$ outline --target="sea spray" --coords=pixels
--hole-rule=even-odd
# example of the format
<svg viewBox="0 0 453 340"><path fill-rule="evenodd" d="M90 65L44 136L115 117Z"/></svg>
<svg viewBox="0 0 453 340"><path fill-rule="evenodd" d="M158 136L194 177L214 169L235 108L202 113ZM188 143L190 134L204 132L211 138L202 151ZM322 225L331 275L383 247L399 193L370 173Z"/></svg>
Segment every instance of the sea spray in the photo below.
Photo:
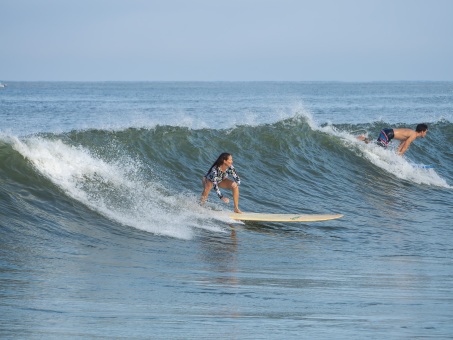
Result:
<svg viewBox="0 0 453 340"><path fill-rule="evenodd" d="M165 189L163 183L147 181L138 175L137 168L141 165L131 160L114 163L109 163L95 156L88 150L80 146L67 145L60 140L48 140L38 137L31 137L22 142L16 138L13 147L32 163L36 170L55 184L67 195L106 217L122 224L153 233L185 239L193 237L193 227L206 226L207 229L219 229L210 223L214 215L206 214L200 209L194 209L193 203L180 204L183 198L173 195ZM204 224L200 224L200 220L205 220Z"/></svg>

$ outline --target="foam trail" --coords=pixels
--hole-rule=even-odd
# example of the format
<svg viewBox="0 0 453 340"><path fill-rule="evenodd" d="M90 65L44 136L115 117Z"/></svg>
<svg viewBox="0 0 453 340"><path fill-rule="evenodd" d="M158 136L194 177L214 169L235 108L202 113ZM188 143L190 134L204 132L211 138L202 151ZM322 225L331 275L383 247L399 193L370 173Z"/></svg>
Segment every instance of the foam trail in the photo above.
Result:
<svg viewBox="0 0 453 340"><path fill-rule="evenodd" d="M375 144L361 145L359 144L360 149L364 156L375 165L391 173L399 178L419 184L433 185L450 189L452 188L443 178L438 175L434 169L426 169L415 166L404 157L402 157L392 150L385 149Z"/></svg>
<svg viewBox="0 0 453 340"><path fill-rule="evenodd" d="M194 203L187 202L181 205L187 198L173 196L166 192L160 184L155 182L145 181L138 172L139 164L131 160L123 160L115 164L108 163L92 155L87 149L66 145L60 140L48 140L37 137L33 137L23 142L13 137L13 147L32 163L39 172L59 187L69 196L110 219L125 225L157 234L184 239L190 239L193 235L193 226L218 231L223 231L212 223L213 216L207 215L203 208L194 208Z"/></svg>

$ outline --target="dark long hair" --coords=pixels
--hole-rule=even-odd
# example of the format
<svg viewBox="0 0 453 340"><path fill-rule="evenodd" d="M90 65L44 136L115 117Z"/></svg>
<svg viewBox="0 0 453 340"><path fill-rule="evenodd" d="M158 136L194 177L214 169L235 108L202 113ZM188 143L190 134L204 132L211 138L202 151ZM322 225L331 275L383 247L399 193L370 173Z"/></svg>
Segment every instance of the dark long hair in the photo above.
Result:
<svg viewBox="0 0 453 340"><path fill-rule="evenodd" d="M217 159L209 169L208 174L212 169L214 167L219 167L224 164L223 163L223 162L228 159L231 155L230 153L224 152L225 153L221 153Z"/></svg>

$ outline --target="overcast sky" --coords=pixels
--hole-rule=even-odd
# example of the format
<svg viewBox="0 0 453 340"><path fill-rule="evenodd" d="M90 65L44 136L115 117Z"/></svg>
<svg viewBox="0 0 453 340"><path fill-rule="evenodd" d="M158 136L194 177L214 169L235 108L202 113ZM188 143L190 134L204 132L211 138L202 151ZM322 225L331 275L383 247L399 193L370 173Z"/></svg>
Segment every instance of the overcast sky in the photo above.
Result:
<svg viewBox="0 0 453 340"><path fill-rule="evenodd" d="M234 80L321 81L453 80L453 0L172 0L0 0L0 80L46 80L107 81L111 80L144 81L199 80L204 81Z"/></svg>

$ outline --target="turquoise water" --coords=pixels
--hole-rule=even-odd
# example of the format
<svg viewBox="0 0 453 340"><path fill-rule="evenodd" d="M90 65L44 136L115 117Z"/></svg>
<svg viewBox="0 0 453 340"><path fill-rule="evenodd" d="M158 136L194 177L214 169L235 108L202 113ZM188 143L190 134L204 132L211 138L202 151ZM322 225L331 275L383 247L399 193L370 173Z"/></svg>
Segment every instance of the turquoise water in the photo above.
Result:
<svg viewBox="0 0 453 340"><path fill-rule="evenodd" d="M325 82L164 83L48 83L8 82L8 87L0 91L0 305L2 338L107 338L111 339L262 338L375 339L451 338L453 312L452 147L453 82L334 83ZM242 179L240 205L243 211L286 213L340 213L346 215L340 220L308 223L236 223L224 217L220 211L233 209L211 193L206 208L196 204L202 188L200 178L223 150L233 153L235 167ZM413 127L421 121L429 125L428 137L414 141L404 158L393 153L396 143L388 150L358 141L354 136L363 133L374 139L382 127ZM413 163L434 165L432 169L417 168Z"/></svg>

